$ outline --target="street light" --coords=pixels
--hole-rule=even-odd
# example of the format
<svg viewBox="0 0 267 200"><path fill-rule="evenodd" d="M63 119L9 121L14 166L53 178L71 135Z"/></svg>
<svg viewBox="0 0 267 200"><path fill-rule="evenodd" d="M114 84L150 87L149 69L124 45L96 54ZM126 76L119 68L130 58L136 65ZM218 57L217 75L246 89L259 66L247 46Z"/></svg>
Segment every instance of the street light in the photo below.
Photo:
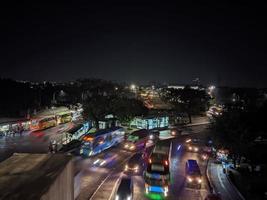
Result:
<svg viewBox="0 0 267 200"><path fill-rule="evenodd" d="M137 89L136 88L136 85L133 84L129 87L133 90Z"/></svg>

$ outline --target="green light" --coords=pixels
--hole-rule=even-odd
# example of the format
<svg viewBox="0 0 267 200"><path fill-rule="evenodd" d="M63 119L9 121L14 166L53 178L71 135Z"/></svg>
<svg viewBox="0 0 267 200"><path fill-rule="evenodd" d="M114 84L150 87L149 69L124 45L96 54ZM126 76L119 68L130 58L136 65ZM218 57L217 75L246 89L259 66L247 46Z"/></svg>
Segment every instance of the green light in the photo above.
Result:
<svg viewBox="0 0 267 200"><path fill-rule="evenodd" d="M150 194L146 194L145 196L150 199L153 200L163 200L164 198L163 199L162 195L154 193L148 193Z"/></svg>

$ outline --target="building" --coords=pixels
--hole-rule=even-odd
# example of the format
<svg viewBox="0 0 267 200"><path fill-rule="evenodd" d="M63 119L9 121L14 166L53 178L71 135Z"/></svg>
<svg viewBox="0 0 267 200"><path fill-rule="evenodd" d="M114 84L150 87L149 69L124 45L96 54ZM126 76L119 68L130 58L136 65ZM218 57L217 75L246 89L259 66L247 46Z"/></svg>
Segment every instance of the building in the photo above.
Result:
<svg viewBox="0 0 267 200"><path fill-rule="evenodd" d="M153 116L149 117L144 117L146 118L140 117L136 117L130 124L131 127L134 127L140 129L148 129L161 128L168 127L169 125L169 117L167 116L160 116L154 117L156 116Z"/></svg>
<svg viewBox="0 0 267 200"><path fill-rule="evenodd" d="M30 126L30 120L29 120L22 118L0 118L0 135L7 132L12 131L17 132L23 129L24 130L28 130Z"/></svg>
<svg viewBox="0 0 267 200"><path fill-rule="evenodd" d="M59 154L20 154L14 153L11 157L0 163L0 199L4 199L21 200L25 199L30 200L74 200L74 179L72 157L67 155Z"/></svg>

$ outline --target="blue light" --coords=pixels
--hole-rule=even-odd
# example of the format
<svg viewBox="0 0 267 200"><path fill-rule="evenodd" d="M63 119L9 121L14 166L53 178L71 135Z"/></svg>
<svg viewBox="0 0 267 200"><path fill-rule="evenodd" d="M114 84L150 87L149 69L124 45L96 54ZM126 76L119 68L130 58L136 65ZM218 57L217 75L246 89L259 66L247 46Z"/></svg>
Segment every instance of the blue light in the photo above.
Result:
<svg viewBox="0 0 267 200"><path fill-rule="evenodd" d="M151 192L163 193L164 191L165 190L161 187L157 186L150 186L149 189L150 193Z"/></svg>
<svg viewBox="0 0 267 200"><path fill-rule="evenodd" d="M179 151L181 147L181 146L180 144L177 148L177 151Z"/></svg>

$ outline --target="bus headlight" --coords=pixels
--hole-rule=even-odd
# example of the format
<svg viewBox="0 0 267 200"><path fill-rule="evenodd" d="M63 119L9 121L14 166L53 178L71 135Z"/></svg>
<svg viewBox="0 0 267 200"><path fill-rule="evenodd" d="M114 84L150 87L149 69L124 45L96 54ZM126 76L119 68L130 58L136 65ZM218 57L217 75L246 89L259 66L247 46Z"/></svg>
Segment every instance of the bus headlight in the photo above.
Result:
<svg viewBox="0 0 267 200"><path fill-rule="evenodd" d="M194 149L195 153L196 152L199 150L196 146Z"/></svg>

